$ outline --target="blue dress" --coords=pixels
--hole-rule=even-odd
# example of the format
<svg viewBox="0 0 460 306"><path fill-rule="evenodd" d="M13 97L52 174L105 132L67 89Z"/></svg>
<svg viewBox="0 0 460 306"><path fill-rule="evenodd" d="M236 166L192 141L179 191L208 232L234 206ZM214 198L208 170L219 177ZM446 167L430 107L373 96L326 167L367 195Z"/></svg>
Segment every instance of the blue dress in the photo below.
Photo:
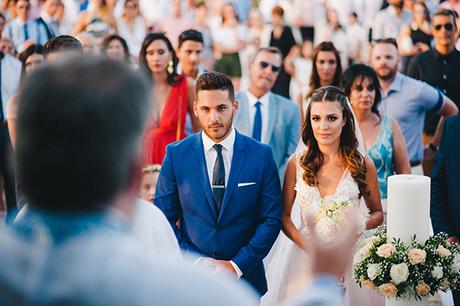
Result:
<svg viewBox="0 0 460 306"><path fill-rule="evenodd" d="M383 115L379 133L374 144L367 150L368 155L371 157L375 165L377 172L379 189L382 200L387 198L387 178L394 173L393 156L394 156L393 139L393 134L392 129L393 119L387 115Z"/></svg>

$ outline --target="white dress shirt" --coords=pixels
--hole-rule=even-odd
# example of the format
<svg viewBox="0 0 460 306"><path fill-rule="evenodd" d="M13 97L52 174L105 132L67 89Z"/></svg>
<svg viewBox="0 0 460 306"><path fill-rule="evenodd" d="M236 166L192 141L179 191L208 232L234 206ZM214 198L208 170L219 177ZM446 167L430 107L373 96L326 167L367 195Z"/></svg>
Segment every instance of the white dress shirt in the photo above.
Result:
<svg viewBox="0 0 460 306"><path fill-rule="evenodd" d="M228 180L230 171L233 154L233 148L235 141L236 134L234 129L232 126L232 130L228 136L224 140L218 143L222 145L222 154L224 162L225 174L225 185L227 185ZM205 132L202 132L202 138L207 169L210 184L212 184L213 174L213 170L215 162L217 157L217 153L213 146L217 143L212 140L207 136Z"/></svg>
<svg viewBox="0 0 460 306"><path fill-rule="evenodd" d="M45 30L39 27L35 20L30 20L25 22L16 18L7 23L5 27L3 34L3 38L11 39L14 43L15 48L18 53L24 52L24 44L27 40L31 40L35 43L40 44L44 44L47 39ZM26 39L24 26L27 22L27 33L28 37Z"/></svg>
<svg viewBox="0 0 460 306"><path fill-rule="evenodd" d="M229 135L222 141L218 144L222 145L222 154L224 162L225 176L225 185L227 185L230 171L233 154L234 145L236 136L235 130L232 126L232 129ZM212 184L213 174L213 170L215 162L217 157L217 153L213 146L217 143L212 140L207 136L205 132L200 133L202 136L203 146L206 163L207 171L210 184ZM242 272L236 264L232 261L230 261L236 272L239 279L242 275Z"/></svg>
<svg viewBox="0 0 460 306"><path fill-rule="evenodd" d="M268 132L269 112L270 92L268 92L259 99L253 95L247 90L248 105L249 109L250 125L251 137L254 125L254 119L256 112L256 103L259 102L261 103L260 107L261 111L262 122L261 137L261 143L268 144L269 138Z"/></svg>
<svg viewBox="0 0 460 306"><path fill-rule="evenodd" d="M46 12L42 12L41 17L48 27L48 28L51 32L51 34L55 37L60 35L59 28L57 21L52 17L47 14ZM42 32L45 31L45 34L47 34L45 29L44 28ZM41 25L42 27L44 26L42 25Z"/></svg>
<svg viewBox="0 0 460 306"><path fill-rule="evenodd" d="M403 26L410 24L412 16L411 13L404 9L401 16L397 15L396 9L392 6L390 6L385 9L376 13L373 24L372 37L373 39L386 38L393 38L397 39Z"/></svg>

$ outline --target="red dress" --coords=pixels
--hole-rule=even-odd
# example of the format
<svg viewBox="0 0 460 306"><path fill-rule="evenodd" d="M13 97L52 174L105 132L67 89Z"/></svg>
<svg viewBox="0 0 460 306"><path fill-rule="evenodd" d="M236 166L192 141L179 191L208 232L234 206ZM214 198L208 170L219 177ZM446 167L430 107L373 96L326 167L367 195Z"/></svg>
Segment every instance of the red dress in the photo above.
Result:
<svg viewBox="0 0 460 306"><path fill-rule="evenodd" d="M144 135L143 144L144 165L161 164L164 158L167 145L171 143L185 138L185 126L186 116L188 108L187 81L185 77L180 77L178 84L172 86L158 123L157 125L151 120Z"/></svg>

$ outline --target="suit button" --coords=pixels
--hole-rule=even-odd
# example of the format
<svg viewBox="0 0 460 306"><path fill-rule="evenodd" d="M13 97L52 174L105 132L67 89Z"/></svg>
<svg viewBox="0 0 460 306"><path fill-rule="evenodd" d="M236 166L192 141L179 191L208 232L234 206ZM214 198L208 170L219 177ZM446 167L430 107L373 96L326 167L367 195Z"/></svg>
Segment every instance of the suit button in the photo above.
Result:
<svg viewBox="0 0 460 306"><path fill-rule="evenodd" d="M217 253L216 251L212 251L210 255L212 255L210 256L216 258L218 254Z"/></svg>

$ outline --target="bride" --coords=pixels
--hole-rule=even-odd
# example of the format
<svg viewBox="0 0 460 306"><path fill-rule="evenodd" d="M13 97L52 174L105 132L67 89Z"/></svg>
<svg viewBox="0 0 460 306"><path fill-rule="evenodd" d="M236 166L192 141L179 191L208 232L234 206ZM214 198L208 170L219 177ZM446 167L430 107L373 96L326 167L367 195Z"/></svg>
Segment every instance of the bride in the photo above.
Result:
<svg viewBox="0 0 460 306"><path fill-rule="evenodd" d="M307 215L322 199L334 197L344 198L356 207L369 213L362 229L373 229L383 222L383 215L380 200L376 170L372 160L366 156L356 136L354 116L345 94L338 87L326 86L315 90L306 111L306 120L302 133L302 139L305 146L290 158L286 171L283 190L283 211L282 220L284 233L290 240L285 239L281 234L266 261L268 285L268 292L262 299L262 305L275 305L282 300L293 295L308 283L308 257L309 247ZM347 305L375 305L370 302L368 294L357 286L351 276L351 266L344 278ZM300 228L296 227L291 217L294 204L300 205ZM299 216L293 215L294 220Z"/></svg>

